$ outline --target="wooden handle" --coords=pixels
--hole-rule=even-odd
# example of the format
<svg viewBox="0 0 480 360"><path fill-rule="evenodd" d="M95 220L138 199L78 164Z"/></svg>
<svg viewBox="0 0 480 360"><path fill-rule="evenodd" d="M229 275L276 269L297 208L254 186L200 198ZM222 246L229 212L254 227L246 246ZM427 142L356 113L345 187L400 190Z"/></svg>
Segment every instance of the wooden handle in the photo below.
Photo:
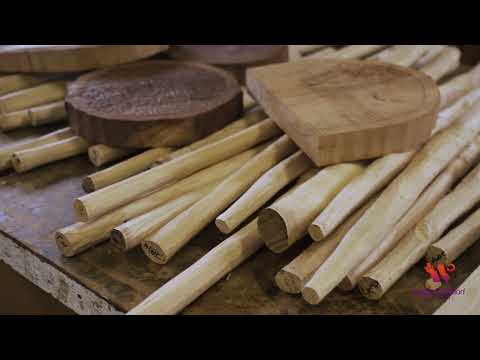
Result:
<svg viewBox="0 0 480 360"><path fill-rule="evenodd" d="M148 237L142 244L145 253L152 261L161 264L165 264L196 235L210 223L223 211L236 200L257 180L265 173L285 158L295 152L298 148L285 134L261 153L228 178L211 193L157 232Z"/></svg>
<svg viewBox="0 0 480 360"><path fill-rule="evenodd" d="M438 81L444 77L452 73L457 70L461 66L461 61L460 63L462 53L458 48L454 47L447 47L431 62L424 66L421 70L426 74L433 78L436 81Z"/></svg>
<svg viewBox="0 0 480 360"><path fill-rule="evenodd" d="M170 182L181 179L209 166L236 155L276 136L281 134L280 129L269 119L262 122L226 139L205 147L136 176L83 197L76 200L74 206L79 221L89 221L142 196Z"/></svg>
<svg viewBox="0 0 480 360"><path fill-rule="evenodd" d="M161 228L201 199L218 186L218 181L200 190L188 193L156 209L137 218L131 220L113 229L111 236L113 242L121 251L126 252L138 247L144 239L151 234Z"/></svg>
<svg viewBox="0 0 480 360"><path fill-rule="evenodd" d="M6 114L57 101L64 99L66 91L66 81L56 81L23 90L6 95L0 97L0 113Z"/></svg>
<svg viewBox="0 0 480 360"><path fill-rule="evenodd" d="M140 216L177 198L189 192L195 191L211 183L224 179L242 167L247 162L253 158L260 152L264 150L265 146L260 146L203 170L172 185L167 186L144 198L133 202L117 209L92 221L85 223L82 222L58 231L56 235L57 244L60 250L65 256L70 257L74 256L106 240L114 228L125 222Z"/></svg>
<svg viewBox="0 0 480 360"><path fill-rule="evenodd" d="M8 114L0 115L0 130L5 132L25 127L32 126L34 127L66 120L67 116L64 101L58 101L58 102L18 111Z"/></svg>
<svg viewBox="0 0 480 360"><path fill-rule="evenodd" d="M142 172L150 168L150 165L160 156L165 156L171 153L173 150L169 148L157 148L145 152L113 166L101 171L86 177L82 183L83 189L88 193L94 192L129 178Z"/></svg>
<svg viewBox="0 0 480 360"><path fill-rule="evenodd" d="M240 225L276 195L281 190L296 179L309 170L315 167L312 161L302 152L298 152L273 168L260 178L238 201L216 219L216 224L219 230L225 234L230 234Z"/></svg>
<svg viewBox="0 0 480 360"><path fill-rule="evenodd" d="M326 168L321 171L309 181L298 188L294 193L271 206L261 211L259 217L259 231L265 241L268 248L274 252L281 253L288 249L307 234L308 227L319 213L321 212L338 193L344 187L364 170L364 166L357 164L342 164Z"/></svg>
<svg viewBox="0 0 480 360"><path fill-rule="evenodd" d="M36 148L15 152L12 156L12 163L16 172L23 173L43 165L79 155L87 152L88 148L88 144L81 137L74 137L50 144L49 144Z"/></svg>
<svg viewBox="0 0 480 360"><path fill-rule="evenodd" d="M13 154L16 152L33 148L42 146L48 144L54 143L67 138L74 136L74 134L71 128L65 128L49 134L36 139L11 145L0 149L0 171L9 170L12 166L11 159Z"/></svg>
<svg viewBox="0 0 480 360"><path fill-rule="evenodd" d="M89 158L92 164L96 166L96 167L100 167L108 163L125 158L135 153L135 150L127 149L114 148L104 145L97 145L89 147L88 152Z"/></svg>
<svg viewBox="0 0 480 360"><path fill-rule="evenodd" d="M39 75L13 74L11 75L4 75L0 76L0 96L11 93L26 89L43 83L49 81L51 78L51 76Z"/></svg>

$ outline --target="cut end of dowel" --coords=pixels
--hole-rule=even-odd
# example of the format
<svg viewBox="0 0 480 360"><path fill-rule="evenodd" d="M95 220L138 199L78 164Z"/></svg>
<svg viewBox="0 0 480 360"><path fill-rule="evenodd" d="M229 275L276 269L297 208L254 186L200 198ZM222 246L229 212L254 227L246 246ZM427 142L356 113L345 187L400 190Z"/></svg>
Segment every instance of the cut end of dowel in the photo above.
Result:
<svg viewBox="0 0 480 360"><path fill-rule="evenodd" d="M87 222L89 221L89 217L85 206L83 203L80 199L76 199L74 202L74 210L78 220L82 222Z"/></svg>
<svg viewBox="0 0 480 360"><path fill-rule="evenodd" d="M302 290L302 296L305 301L311 305L318 305L321 301L322 299L314 289L307 286Z"/></svg>
<svg viewBox="0 0 480 360"><path fill-rule="evenodd" d="M113 245L123 252L126 252L128 249L127 245L127 241L124 235L121 231L117 229L113 229L111 233L111 240L113 244Z"/></svg>
<svg viewBox="0 0 480 360"><path fill-rule="evenodd" d="M93 181L91 177L86 177L82 182L82 186L83 190L87 193L91 193L96 191L94 182Z"/></svg>
<svg viewBox="0 0 480 360"><path fill-rule="evenodd" d="M368 277L365 277L361 278L358 284L359 289L363 296L368 299L377 301L381 299L382 298L384 293L381 286L379 282L372 278Z"/></svg>
<svg viewBox="0 0 480 360"><path fill-rule="evenodd" d="M17 173L21 173L25 171L23 164L23 163L17 154L13 154L11 158L11 163L14 169Z"/></svg>
<svg viewBox="0 0 480 360"><path fill-rule="evenodd" d="M165 253L158 245L153 242L149 241L144 241L142 244L142 248L145 254L149 259L155 263L162 265L165 265L168 261L169 260Z"/></svg>
<svg viewBox="0 0 480 360"><path fill-rule="evenodd" d="M288 234L287 225L283 219L275 210L271 209L265 209L259 214L258 226L258 230L267 247L272 251L276 253L282 253L286 251L289 247L288 238Z"/></svg>
<svg viewBox="0 0 480 360"><path fill-rule="evenodd" d="M288 294L296 295L301 293L304 285L301 279L296 275L282 269L277 275L275 279L276 284L279 289Z"/></svg>
<svg viewBox="0 0 480 360"><path fill-rule="evenodd" d="M219 230L222 233L227 235L232 233L235 229L230 226L226 221L220 218L217 218L215 222L216 226Z"/></svg>
<svg viewBox="0 0 480 360"><path fill-rule="evenodd" d="M437 264L441 263L445 264L449 264L450 262L446 253L444 250L434 245L431 245L427 252L426 258L427 262L429 262L436 265Z"/></svg>
<svg viewBox="0 0 480 360"><path fill-rule="evenodd" d="M55 235L55 241L58 248L62 253L65 257L70 257L75 256L71 253L70 249L70 245L71 245L67 238L63 233L59 232L58 231Z"/></svg>
<svg viewBox="0 0 480 360"><path fill-rule="evenodd" d="M322 227L316 224L312 224L309 228L309 233L312 239L317 242L323 241L326 237L322 228Z"/></svg>

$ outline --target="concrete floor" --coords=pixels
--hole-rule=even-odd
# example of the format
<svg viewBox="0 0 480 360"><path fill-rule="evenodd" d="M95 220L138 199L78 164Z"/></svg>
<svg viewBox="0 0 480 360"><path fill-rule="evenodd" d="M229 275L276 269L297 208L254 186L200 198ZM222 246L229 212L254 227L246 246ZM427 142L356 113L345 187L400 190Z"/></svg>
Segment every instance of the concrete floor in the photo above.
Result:
<svg viewBox="0 0 480 360"><path fill-rule="evenodd" d="M75 314L51 296L28 281L19 275L4 263L0 261L0 281L3 291L0 291L0 315L73 315Z"/></svg>

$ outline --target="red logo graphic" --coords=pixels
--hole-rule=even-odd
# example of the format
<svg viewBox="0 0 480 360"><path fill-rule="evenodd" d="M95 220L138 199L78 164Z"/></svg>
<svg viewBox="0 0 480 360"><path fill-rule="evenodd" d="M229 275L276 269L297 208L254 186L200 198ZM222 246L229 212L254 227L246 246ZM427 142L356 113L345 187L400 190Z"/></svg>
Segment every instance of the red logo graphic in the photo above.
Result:
<svg viewBox="0 0 480 360"><path fill-rule="evenodd" d="M434 283L442 283L442 279L447 284L449 283L450 279L449 273L453 273L457 270L454 264L451 264L447 266L443 265L445 264L439 264L436 269L431 263L427 263L425 270L431 277Z"/></svg>

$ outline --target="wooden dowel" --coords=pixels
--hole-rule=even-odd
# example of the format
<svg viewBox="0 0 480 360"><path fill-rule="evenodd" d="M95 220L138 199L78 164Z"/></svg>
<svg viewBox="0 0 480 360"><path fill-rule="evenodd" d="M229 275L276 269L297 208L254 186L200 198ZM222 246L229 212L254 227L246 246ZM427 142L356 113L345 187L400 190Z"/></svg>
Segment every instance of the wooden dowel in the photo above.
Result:
<svg viewBox="0 0 480 360"><path fill-rule="evenodd" d="M315 242L293 261L282 269L276 276L275 281L278 287L283 291L289 294L300 294L305 286L313 275L334 251L342 239L373 203L374 199L360 209L345 222L330 236L322 242Z"/></svg>
<svg viewBox="0 0 480 360"><path fill-rule="evenodd" d="M412 151L407 153L389 155L375 161L366 169L365 173L361 175L344 188L312 224L309 231L311 236L317 241L329 235L350 215L363 204L372 196L380 191L387 185L410 163L416 152ZM433 132L434 135L452 125L458 118L462 116L470 110L474 102L480 99L480 89L468 94L460 99L452 107L445 110L440 113L437 120L437 124Z"/></svg>
<svg viewBox="0 0 480 360"><path fill-rule="evenodd" d="M393 250L400 240L422 219L432 210L435 206L452 188L458 181L463 178L480 159L480 137L477 137L457 159L450 164L424 192L402 219L392 230L377 248L357 267L351 271L339 287L343 290L349 291L354 289L361 277L382 260L389 252Z"/></svg>
<svg viewBox="0 0 480 360"><path fill-rule="evenodd" d="M138 174L149 169L153 161L172 152L174 149L166 148L155 148L157 149L152 149L106 169L86 177L82 183L83 189L88 193L94 192L119 182Z"/></svg>
<svg viewBox="0 0 480 360"><path fill-rule="evenodd" d="M480 210L478 210L468 217L466 221L443 237L440 241L430 246L426 254L427 261L433 264L438 263L446 264L447 265L452 263L464 253L469 248L475 244L480 238Z"/></svg>
<svg viewBox="0 0 480 360"><path fill-rule="evenodd" d="M0 130L6 132L20 128L32 126L34 127L57 122L68 119L67 118L64 100L53 103L35 107L7 114L0 115Z"/></svg>
<svg viewBox="0 0 480 360"><path fill-rule="evenodd" d="M137 150L127 149L114 148L104 145L97 145L89 147L88 152L89 158L92 164L96 166L96 167L100 167L108 163L125 158L135 153Z"/></svg>
<svg viewBox="0 0 480 360"><path fill-rule="evenodd" d="M284 135L220 184L217 188L204 198L161 229L147 238L142 244L145 253L154 263L165 264L196 235L200 232L223 211L236 200L257 180L265 173L285 158L299 149L288 137Z"/></svg>
<svg viewBox="0 0 480 360"><path fill-rule="evenodd" d="M38 167L51 163L86 153L88 149L88 144L82 137L73 137L61 141L26 150L15 152L12 156L12 163L14 168L17 173L23 173Z"/></svg>
<svg viewBox="0 0 480 360"><path fill-rule="evenodd" d="M46 104L64 99L66 90L66 81L57 81L55 82L48 83L16 92L1 96L0 99L0 113L6 114Z"/></svg>
<svg viewBox="0 0 480 360"><path fill-rule="evenodd" d="M480 287L480 266L460 287L455 294L448 299L435 313L434 316L469 315L480 315L480 295L478 290Z"/></svg>
<svg viewBox="0 0 480 360"><path fill-rule="evenodd" d="M436 57L440 55L443 50L448 46L446 45L426 45L427 52L415 63L415 68L420 69L425 66L432 61L435 60Z"/></svg>
<svg viewBox="0 0 480 360"><path fill-rule="evenodd" d="M480 65L472 70L462 75L456 77L450 81L440 86L441 100L441 107L445 108L451 105L460 97L465 95L474 89L480 86Z"/></svg>
<svg viewBox="0 0 480 360"><path fill-rule="evenodd" d="M337 51L336 49L331 47L327 47L311 54L306 55L302 58L305 59L318 59L332 57L334 58Z"/></svg>
<svg viewBox="0 0 480 360"><path fill-rule="evenodd" d="M260 146L256 148L248 151L203 170L189 177L155 192L144 198L130 203L111 212L93 221L86 223L78 223L58 231L56 235L57 244L64 256L71 257L76 255L108 239L112 230L123 223L144 214L173 200L185 194L199 189L211 183L222 180L242 167L245 163L253 158L260 152L264 150L265 146Z"/></svg>
<svg viewBox="0 0 480 360"><path fill-rule="evenodd" d="M416 155L404 172L394 180L375 203L351 230L333 254L318 271L302 292L304 299L311 304L318 304L337 286L338 286L353 269L361 264L367 257L381 242L406 213L433 179L447 167L464 149L468 144L472 142L480 131L480 101L477 101L471 110L464 117L449 128L433 137Z"/></svg>
<svg viewBox="0 0 480 360"><path fill-rule="evenodd" d="M129 315L174 315L180 312L193 302L215 284L262 248L264 244L258 232L257 220L255 220L224 241L212 250L205 256L181 274L169 282L153 294L137 307L130 312ZM304 182L307 181L316 174L316 171L310 171L302 176L298 182L285 196L293 191Z"/></svg>
<svg viewBox="0 0 480 360"><path fill-rule="evenodd" d="M308 227L319 213L326 207L339 191L349 183L353 179L364 171L365 167L359 164L342 164L323 169L312 179L301 186L289 196L261 211L259 217L259 231L268 248L274 252L281 253L285 251L301 239L307 234Z"/></svg>
<svg viewBox="0 0 480 360"><path fill-rule="evenodd" d="M379 53L369 58L369 60L375 60L395 64L400 66L409 67L413 66L416 62L426 55L428 51L425 45L396 45L382 51Z"/></svg>
<svg viewBox="0 0 480 360"><path fill-rule="evenodd" d="M364 58L372 54L382 50L389 45L351 45L340 49L336 51L333 57L337 58L348 59L359 59Z"/></svg>
<svg viewBox="0 0 480 360"><path fill-rule="evenodd" d="M433 78L436 81L438 81L444 77L452 73L458 69L461 64L460 62L462 53L458 48L449 46L442 51L436 58L429 63L424 66L421 70L426 74Z"/></svg>
<svg viewBox="0 0 480 360"><path fill-rule="evenodd" d="M242 118L232 123L224 128L205 138L190 145L176 151L163 157L161 157L156 161L157 165L161 165L170 160L181 157L197 150L205 146L207 146L234 135L266 119L266 115L262 109L255 109L250 111Z"/></svg>
<svg viewBox="0 0 480 360"><path fill-rule="evenodd" d="M179 180L211 165L234 156L276 136L281 135L281 131L272 120L268 119L237 134L191 153L121 182L75 200L74 207L79 221L89 221L142 196L170 182Z"/></svg>
<svg viewBox="0 0 480 360"><path fill-rule="evenodd" d="M51 75L33 75L17 74L5 75L5 74L0 76L0 96L11 93L15 92L35 86L46 82L51 79Z"/></svg>
<svg viewBox="0 0 480 360"><path fill-rule="evenodd" d="M218 181L206 187L193 192L188 193L174 200L139 217L133 219L119 226L112 230L111 238L115 246L124 252L130 251L140 245L145 238L165 225L204 197L218 185Z"/></svg>
<svg viewBox="0 0 480 360"><path fill-rule="evenodd" d="M309 170L315 167L314 163L302 152L300 151L280 163L265 174L234 204L224 213L219 216L216 220L216 224L219 230L225 234L230 234L240 225L276 195L280 191L293 181Z"/></svg>
<svg viewBox="0 0 480 360"><path fill-rule="evenodd" d="M40 137L35 139L23 142L17 144L17 143L0 148L0 171L9 170L12 166L11 159L13 154L16 152L33 148L42 146L48 144L54 143L65 139L74 136L73 131L68 127Z"/></svg>
<svg viewBox="0 0 480 360"><path fill-rule="evenodd" d="M290 60L292 61L297 60L303 57L303 56L307 56L313 53L317 52L326 48L330 46L328 45L290 45L290 51L291 49L290 56Z"/></svg>
<svg viewBox="0 0 480 360"><path fill-rule="evenodd" d="M454 222L480 202L480 166L477 166L451 193L441 200L433 210L421 221L417 225L384 259L371 270L364 275L359 282L359 287L363 295L369 299L374 300L378 300L413 266L424 257L430 245L438 240L442 235Z"/></svg>

